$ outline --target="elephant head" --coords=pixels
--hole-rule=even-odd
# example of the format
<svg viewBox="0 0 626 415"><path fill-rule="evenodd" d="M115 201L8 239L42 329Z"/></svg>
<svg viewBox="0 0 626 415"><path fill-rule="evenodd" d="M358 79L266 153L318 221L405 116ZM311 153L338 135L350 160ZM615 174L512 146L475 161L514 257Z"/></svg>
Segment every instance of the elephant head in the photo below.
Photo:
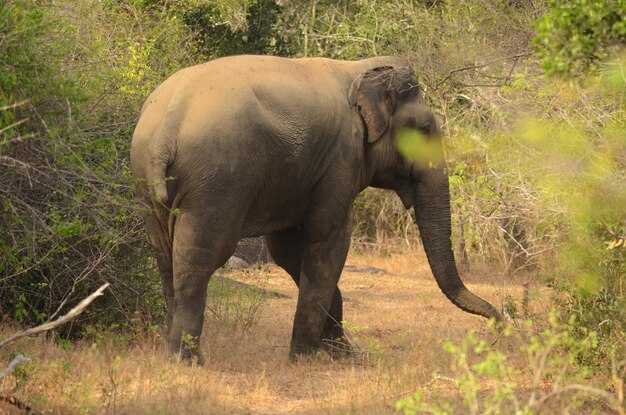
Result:
<svg viewBox="0 0 626 415"><path fill-rule="evenodd" d="M353 82L349 94L350 103L360 116L365 137L366 154L371 186L392 189L399 195L406 209L413 207L417 223L429 264L439 287L450 301L464 311L501 321L503 317L492 305L469 291L461 280L456 266L452 248L449 182L445 167L440 131L435 117L422 98L418 84L411 69L382 66L368 70ZM428 147L437 149L441 157L433 163L421 163L407 159L398 152L396 142L399 131L408 129L418 130L428 143Z"/></svg>

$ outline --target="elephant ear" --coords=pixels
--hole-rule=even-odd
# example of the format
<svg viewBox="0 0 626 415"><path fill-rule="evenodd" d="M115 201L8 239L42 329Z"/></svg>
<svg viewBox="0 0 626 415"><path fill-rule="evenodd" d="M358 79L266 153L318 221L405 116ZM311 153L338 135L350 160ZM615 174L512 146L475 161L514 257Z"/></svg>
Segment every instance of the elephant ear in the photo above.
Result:
<svg viewBox="0 0 626 415"><path fill-rule="evenodd" d="M390 117L395 106L396 92L390 86L395 69L390 66L380 66L368 70L355 79L352 84L349 93L349 102L352 107L356 107L360 115L366 124L367 132L367 142L373 143L382 137L389 128Z"/></svg>

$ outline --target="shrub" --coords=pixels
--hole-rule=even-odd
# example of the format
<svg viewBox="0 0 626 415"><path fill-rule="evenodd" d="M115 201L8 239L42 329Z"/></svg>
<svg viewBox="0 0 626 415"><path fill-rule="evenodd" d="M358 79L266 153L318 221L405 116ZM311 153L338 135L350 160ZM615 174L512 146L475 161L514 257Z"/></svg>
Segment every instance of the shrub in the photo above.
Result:
<svg viewBox="0 0 626 415"><path fill-rule="evenodd" d="M594 332L590 332L583 340L571 334L578 329L574 317L564 324L555 313L549 318L549 326L539 331L528 329L533 326L529 323L518 332L510 327L504 331L502 342L520 342L526 359L519 365L508 361L507 353L490 346L471 330L459 345L449 341L445 342L443 348L450 356L452 377L434 374L433 381L449 383L458 400L449 393L427 397L418 389L413 395L396 401L396 408L406 415L421 413L442 414L462 413L475 414L496 414L509 413L521 415L560 413L584 409L581 413L586 413L596 406L609 407L618 413L623 413L623 382L622 375L626 362L618 360L606 385L589 377L595 370L581 363L576 357L595 353L597 346L597 340Z"/></svg>
<svg viewBox="0 0 626 415"><path fill-rule="evenodd" d="M257 288L244 285L223 277L214 276L209 283L209 288L207 298L207 309L209 316L209 321L220 329L233 333L238 332L243 334L256 324L260 318L263 311L266 306L271 294Z"/></svg>
<svg viewBox="0 0 626 415"><path fill-rule="evenodd" d="M282 8L273 0L256 0L244 3L236 14L236 7L226 7L226 4L220 2L210 3L205 3L189 7L183 14L183 20L193 34L192 41L196 46L198 53L206 59L239 54L262 54L288 56L292 54L288 38L282 35L280 28L277 24Z"/></svg>
<svg viewBox="0 0 626 415"><path fill-rule="evenodd" d="M156 56L161 47L173 48L173 44L158 38L157 32L177 33L170 19L151 26L155 33L146 31L149 25L143 26L142 36L125 40L127 47L118 51L119 43L105 43L127 34L91 23L111 17L119 21L135 19L137 15L128 13L131 3L71 2L59 3L54 9L30 0L18 0L0 5L0 25L8 31L0 44L2 75L0 79L0 167L1 228L0 249L0 304L2 315L29 325L52 318L64 308L89 294L104 281L112 282L111 294L99 299L81 319L104 325L122 321L128 324L139 315L143 319L160 319L164 309L158 287L159 280L150 258L138 208L132 201L132 182L127 162L132 123L146 95L173 65L162 66ZM149 23L150 11L143 16ZM75 19L74 13L81 15L83 20Z"/></svg>
<svg viewBox="0 0 626 415"><path fill-rule="evenodd" d="M610 56L621 49L626 41L626 0L549 0L549 10L537 24L537 35L534 40L535 44L539 46L539 55L542 59L542 66L549 75L580 75L596 68Z"/></svg>

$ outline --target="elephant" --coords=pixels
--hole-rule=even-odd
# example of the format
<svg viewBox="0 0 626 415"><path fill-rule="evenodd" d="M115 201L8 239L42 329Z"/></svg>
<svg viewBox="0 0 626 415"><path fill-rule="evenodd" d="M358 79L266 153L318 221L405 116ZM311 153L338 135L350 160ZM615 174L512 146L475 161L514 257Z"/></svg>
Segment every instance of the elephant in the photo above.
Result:
<svg viewBox="0 0 626 415"><path fill-rule="evenodd" d="M212 274L228 260L241 237L265 236L270 255L293 279L299 288L289 354L291 360L315 352L331 340L343 338L343 302L338 283L350 247L353 204L357 194L369 186L394 190L406 209L413 207L430 268L443 294L461 310L500 321L503 317L491 304L469 291L459 277L451 245L451 227L449 182L444 162L423 164L408 160L397 150L395 142L398 132L408 129L419 131L432 143L441 148L441 133L436 119L426 102L409 62L400 57L378 57L349 61L326 59L243 55L224 57L178 71L156 88L143 105L132 139L130 160L138 197L145 202L144 220L162 279L167 311L167 340L170 351L188 361L200 356L187 339L198 340L202 332L208 282Z"/></svg>

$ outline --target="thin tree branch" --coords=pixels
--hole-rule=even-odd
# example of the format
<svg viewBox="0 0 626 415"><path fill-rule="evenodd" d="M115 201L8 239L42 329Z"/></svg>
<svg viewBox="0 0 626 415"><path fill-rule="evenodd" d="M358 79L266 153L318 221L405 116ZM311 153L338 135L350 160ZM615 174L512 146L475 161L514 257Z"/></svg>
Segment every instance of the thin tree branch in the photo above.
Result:
<svg viewBox="0 0 626 415"><path fill-rule="evenodd" d="M20 338L37 334L54 329L72 320L82 313L90 303L103 294L103 291L111 284L105 283L93 293L89 296L81 301L77 306L71 309L68 313L54 321L45 323L39 326L19 332L0 342L0 348L10 344Z"/></svg>
<svg viewBox="0 0 626 415"><path fill-rule="evenodd" d="M25 104L29 102L29 101L30 100L27 99L11 104L0 107L0 111L3 111L11 109L16 108Z"/></svg>
<svg viewBox="0 0 626 415"><path fill-rule="evenodd" d="M24 118L9 125L1 129L0 128L0 133L2 133L10 129L20 125L29 120L28 118Z"/></svg>
<svg viewBox="0 0 626 415"><path fill-rule="evenodd" d="M532 52L523 52L525 53L520 53L510 56L500 58L489 61L483 64L477 65L473 65L451 70L443 79L436 84L434 90L436 90L456 73L465 71L470 70L483 68L497 62L504 60L513 59L518 60L523 57L530 56L534 53ZM492 84L488 86L493 86Z"/></svg>

